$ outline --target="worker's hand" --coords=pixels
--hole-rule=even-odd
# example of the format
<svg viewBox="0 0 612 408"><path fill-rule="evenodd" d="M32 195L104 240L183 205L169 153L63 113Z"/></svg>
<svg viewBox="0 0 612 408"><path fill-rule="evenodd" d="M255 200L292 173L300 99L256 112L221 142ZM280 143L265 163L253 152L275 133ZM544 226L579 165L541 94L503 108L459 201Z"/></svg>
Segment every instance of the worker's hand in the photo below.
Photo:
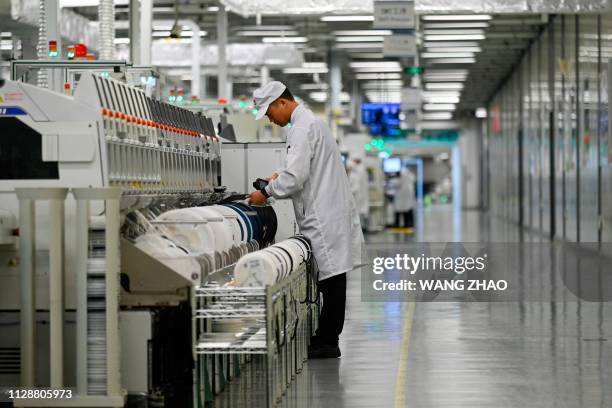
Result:
<svg viewBox="0 0 612 408"><path fill-rule="evenodd" d="M267 197L260 191L254 191L254 192L250 194L248 200L249 204L254 205L263 205L267 202Z"/></svg>
<svg viewBox="0 0 612 408"><path fill-rule="evenodd" d="M278 176L278 174L276 173L272 173L274 174L269 177L265 178L265 180L269 182L277 178Z"/></svg>

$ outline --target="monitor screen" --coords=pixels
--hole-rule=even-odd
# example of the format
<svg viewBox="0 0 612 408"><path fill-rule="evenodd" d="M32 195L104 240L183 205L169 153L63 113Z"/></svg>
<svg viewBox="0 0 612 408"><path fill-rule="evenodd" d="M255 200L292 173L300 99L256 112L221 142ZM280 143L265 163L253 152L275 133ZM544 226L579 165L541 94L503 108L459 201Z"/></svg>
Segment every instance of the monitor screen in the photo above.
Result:
<svg viewBox="0 0 612 408"><path fill-rule="evenodd" d="M383 162L383 169L385 173L400 173L402 164L401 159L402 158L386 158Z"/></svg>
<svg viewBox="0 0 612 408"><path fill-rule="evenodd" d="M398 134L400 124L399 115L401 111L400 104L394 103L362 103L362 123L369 127L370 133L373 135L394 136Z"/></svg>

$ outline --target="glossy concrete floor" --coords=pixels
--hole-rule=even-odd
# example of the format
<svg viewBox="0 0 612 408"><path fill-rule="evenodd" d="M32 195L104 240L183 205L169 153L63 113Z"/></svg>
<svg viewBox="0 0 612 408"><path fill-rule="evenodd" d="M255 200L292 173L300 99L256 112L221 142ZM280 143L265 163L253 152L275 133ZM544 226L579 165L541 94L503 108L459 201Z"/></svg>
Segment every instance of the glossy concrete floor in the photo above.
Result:
<svg viewBox="0 0 612 408"><path fill-rule="evenodd" d="M458 303L362 302L360 272L354 271L349 277L346 325L341 340L342 359L309 361L279 406L286 407L409 407L413 408L496 407L536 408L545 407L612 407L612 304L582 301L569 297L551 302ZM489 219L477 212L453 212L450 206L429 208L424 215L424 228L420 235L425 242L461 241L466 242L491 241L512 242L518 239L518 231L498 220ZM215 407L264 407L265 401L261 383L238 378L215 402ZM367 236L368 248L382 248L399 251L414 239L414 235L382 233ZM523 236L523 240L546 240L536 236Z"/></svg>

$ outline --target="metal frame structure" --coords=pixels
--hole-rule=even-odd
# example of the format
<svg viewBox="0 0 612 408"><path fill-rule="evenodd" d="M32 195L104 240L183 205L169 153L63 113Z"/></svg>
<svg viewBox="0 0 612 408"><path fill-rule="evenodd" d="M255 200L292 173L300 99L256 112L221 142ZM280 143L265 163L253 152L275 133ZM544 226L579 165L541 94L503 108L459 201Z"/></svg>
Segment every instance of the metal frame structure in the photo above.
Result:
<svg viewBox="0 0 612 408"><path fill-rule="evenodd" d="M208 283L195 289L194 325L195 331L194 352L197 356L197 375L196 406L203 406L203 401L210 400L212 392L221 392L223 387L217 387L217 382L223 382L223 378L231 378L242 370L244 375L253 375L254 364L244 365L254 356L260 355L264 360L266 399L268 407L273 407L278 403L296 374L300 372L307 357L307 349L310 336L316 326L318 312L308 300L314 298L315 285L311 285L309 273L304 263L290 275L274 285L263 288L252 288L234 287L220 284L218 277L232 273L226 268L208 277ZM226 321L237 318L255 319L253 323L239 333L231 332L211 333L212 319L222 319ZM215 370L215 365L220 365L223 369L214 376L207 375ZM233 367L238 361L238 367Z"/></svg>

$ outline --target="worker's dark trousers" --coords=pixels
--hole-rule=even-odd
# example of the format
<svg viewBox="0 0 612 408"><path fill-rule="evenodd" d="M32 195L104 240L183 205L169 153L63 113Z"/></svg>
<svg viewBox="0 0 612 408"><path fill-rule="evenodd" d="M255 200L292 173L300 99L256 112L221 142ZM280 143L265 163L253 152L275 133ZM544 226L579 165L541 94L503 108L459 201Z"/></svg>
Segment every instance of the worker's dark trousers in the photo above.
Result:
<svg viewBox="0 0 612 408"><path fill-rule="evenodd" d="M318 282L318 289L322 298L322 307L316 336L321 344L338 345L338 340L343 328L345 317L346 295L346 273L343 273Z"/></svg>
<svg viewBox="0 0 612 408"><path fill-rule="evenodd" d="M414 214L412 208L411 210L404 212L396 212L395 215L395 227L406 227L410 228L414 227ZM403 223L400 223L400 217L403 218Z"/></svg>

